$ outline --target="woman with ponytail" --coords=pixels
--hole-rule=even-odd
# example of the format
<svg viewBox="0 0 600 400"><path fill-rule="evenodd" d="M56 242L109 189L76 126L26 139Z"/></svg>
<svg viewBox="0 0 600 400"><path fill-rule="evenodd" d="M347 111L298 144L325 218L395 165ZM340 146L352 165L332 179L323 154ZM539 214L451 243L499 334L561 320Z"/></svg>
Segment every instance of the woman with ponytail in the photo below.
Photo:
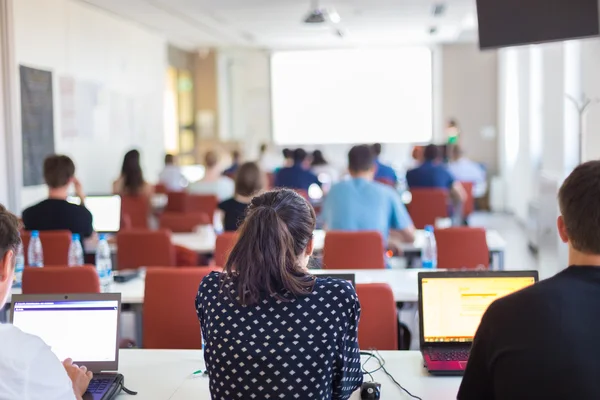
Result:
<svg viewBox="0 0 600 400"><path fill-rule="evenodd" d="M358 324L360 308L355 290L348 282L331 278L323 279L311 275L307 267L313 250L312 237L316 221L314 210L305 199L292 190L280 190L265 193L254 198L249 206L245 220L238 232L240 237L230 254L223 273L214 272L205 277L200 285L196 305L205 345L204 355L209 375L212 400L241 399L348 399L362 384L358 338Z"/></svg>

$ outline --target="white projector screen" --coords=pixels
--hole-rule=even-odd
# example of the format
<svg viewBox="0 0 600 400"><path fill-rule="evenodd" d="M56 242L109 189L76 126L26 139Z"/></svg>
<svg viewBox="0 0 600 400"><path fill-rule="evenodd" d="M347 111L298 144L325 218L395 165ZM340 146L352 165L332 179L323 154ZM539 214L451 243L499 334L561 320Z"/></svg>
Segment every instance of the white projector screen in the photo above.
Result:
<svg viewBox="0 0 600 400"><path fill-rule="evenodd" d="M368 50L291 51L274 53L271 62L272 106L274 141L279 145L356 143L404 143L429 142L432 137L432 57L430 49L423 47Z"/></svg>

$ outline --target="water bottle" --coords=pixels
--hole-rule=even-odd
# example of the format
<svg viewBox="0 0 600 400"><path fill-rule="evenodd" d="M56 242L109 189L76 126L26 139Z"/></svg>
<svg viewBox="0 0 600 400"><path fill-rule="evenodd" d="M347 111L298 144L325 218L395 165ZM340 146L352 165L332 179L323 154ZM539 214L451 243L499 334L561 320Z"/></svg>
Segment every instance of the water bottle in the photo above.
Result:
<svg viewBox="0 0 600 400"><path fill-rule="evenodd" d="M71 243L69 248L68 255L68 264L70 267L77 266L82 266L84 262L83 248L82 247L79 234L73 234Z"/></svg>
<svg viewBox="0 0 600 400"><path fill-rule="evenodd" d="M28 248L28 258L29 266L34 267L43 267L44 265L42 244L39 235L39 231L32 231L30 241Z"/></svg>
<svg viewBox="0 0 600 400"><path fill-rule="evenodd" d="M25 261L24 256L24 252L22 243L20 243L17 249L15 260L15 277L13 285L15 287L21 287L22 281L22 276L24 268Z"/></svg>
<svg viewBox="0 0 600 400"><path fill-rule="evenodd" d="M96 251L96 266L100 281L102 292L109 292L111 283L113 279L112 274L112 269L111 250L105 235L100 233L99 240Z"/></svg>
<svg viewBox="0 0 600 400"><path fill-rule="evenodd" d="M213 224L214 232L218 235L222 234L224 232L224 228L221 213L215 211L213 215Z"/></svg>
<svg viewBox="0 0 600 400"><path fill-rule="evenodd" d="M437 268L437 247L435 238L434 233L434 227L430 225L425 227L425 237L424 244L421 255L421 262L422 268L429 269L433 269Z"/></svg>

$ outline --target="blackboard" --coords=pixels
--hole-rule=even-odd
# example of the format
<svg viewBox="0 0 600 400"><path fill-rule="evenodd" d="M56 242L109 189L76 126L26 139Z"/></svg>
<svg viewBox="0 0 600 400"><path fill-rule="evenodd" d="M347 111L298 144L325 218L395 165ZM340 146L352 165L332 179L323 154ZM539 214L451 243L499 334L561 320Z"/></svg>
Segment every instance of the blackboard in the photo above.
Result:
<svg viewBox="0 0 600 400"><path fill-rule="evenodd" d="M20 66L21 102L22 141L23 163L23 186L32 186L44 184L43 171L43 163L45 158L55 152L54 141L53 102L52 72Z"/></svg>

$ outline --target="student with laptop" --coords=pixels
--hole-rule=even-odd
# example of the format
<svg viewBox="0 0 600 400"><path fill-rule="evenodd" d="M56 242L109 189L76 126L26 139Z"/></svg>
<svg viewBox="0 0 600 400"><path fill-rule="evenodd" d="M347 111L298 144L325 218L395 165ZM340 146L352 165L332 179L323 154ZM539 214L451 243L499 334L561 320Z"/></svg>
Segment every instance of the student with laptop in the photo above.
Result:
<svg viewBox="0 0 600 400"><path fill-rule="evenodd" d="M85 205L85 195L81 184L75 176L75 166L72 160L64 155L51 155L45 159L43 168L45 181L49 189L49 195L47 199L23 211L22 218L26 230L67 230L80 235L81 238L88 238L94 233L92 215ZM73 204L67 201L68 189L72 183L75 188L76 194L81 200L81 205Z"/></svg>
<svg viewBox="0 0 600 400"><path fill-rule="evenodd" d="M458 395L459 400L482 399L504 400L535 399L597 399L600 395L600 348L599 343L600 321L599 317L600 303L600 161L591 161L578 166L566 179L559 191L558 198L560 213L557 222L559 236L568 246L568 259L569 267L556 275L533 286L498 300L491 304L485 313L475 337L470 357Z"/></svg>
<svg viewBox="0 0 600 400"><path fill-rule="evenodd" d="M83 366L78 366L68 359L61 363L57 357L45 343L38 337L23 332L11 324L0 324L0 397L4 400L69 400L74 399L81 400L92 377L92 373ZM19 231L19 224L17 218L0 205L0 310L4 305L12 287L15 265L15 255L20 242Z"/></svg>

